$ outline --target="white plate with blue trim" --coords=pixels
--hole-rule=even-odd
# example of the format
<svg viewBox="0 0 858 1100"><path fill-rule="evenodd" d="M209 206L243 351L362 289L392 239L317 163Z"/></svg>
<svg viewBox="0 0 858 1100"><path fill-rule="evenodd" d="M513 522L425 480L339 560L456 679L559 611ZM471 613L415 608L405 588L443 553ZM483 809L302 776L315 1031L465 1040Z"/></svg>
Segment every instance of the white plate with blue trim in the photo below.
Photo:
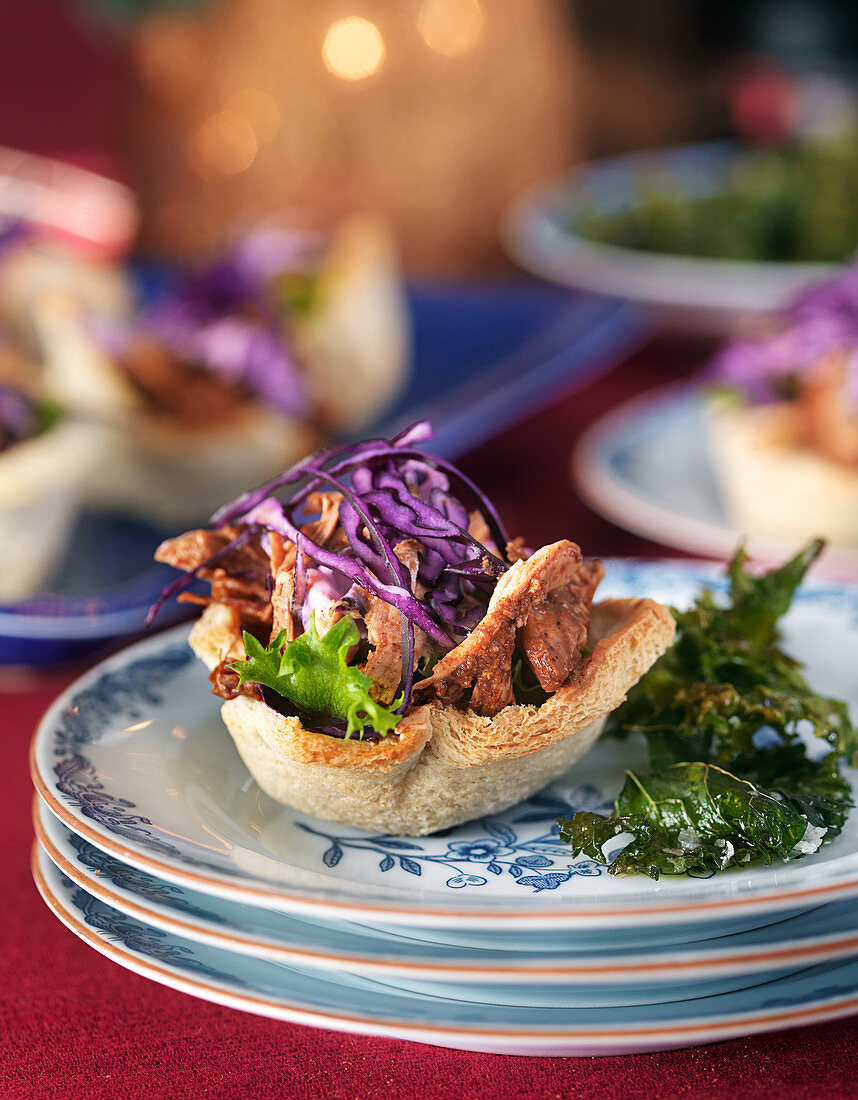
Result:
<svg viewBox="0 0 858 1100"><path fill-rule="evenodd" d="M794 970L858 953L858 903L850 900L832 903L741 935L723 923L696 928L701 940L691 944L618 944L613 935L608 943L592 934L581 940L564 931L560 936L542 933L532 946L519 934L512 944L486 932L478 948L417 941L406 930L374 929L347 922L307 920L194 892L166 882L115 860L64 827L42 806L35 809L36 832L44 851L65 876L109 907L181 937L239 953L292 965L390 978L412 990L429 981L458 984L473 998L475 985L530 985L528 1004L533 1002L533 986L585 986L591 998L595 987L612 986L612 1004L634 987L637 1003L648 1003L645 998L673 1000L746 987L777 971ZM522 994L504 991L507 1001Z"/></svg>
<svg viewBox="0 0 858 1100"><path fill-rule="evenodd" d="M460 946L415 939L407 929L379 929L346 922L310 920L213 897L170 884L108 856L62 825L41 805L33 807L36 834L46 854L67 878L112 908L181 937L239 953L292 965L392 978L400 985L431 981L467 985L472 998L474 985L585 986L591 995L597 987L635 987L636 998L680 999L682 985L694 996L746 987L774 972L792 970L858 953L858 902L848 900L833 903L743 934L721 924L694 926L700 940L679 945L607 941L596 934L541 933L532 945L520 932L512 942L505 942L503 933L484 932L479 946ZM675 987L671 995L664 992L664 985Z"/></svg>
<svg viewBox="0 0 858 1100"><path fill-rule="evenodd" d="M405 991L389 983L341 973L322 973L249 957L182 939L110 908L67 879L42 852L34 854L33 874L42 896L55 915L85 942L120 965L166 986L221 1004L286 1021L339 1031L382 1036L462 1049L508 1054L590 1056L671 1049L833 1019L858 1011L858 960L824 964L744 990L672 1003L603 1007L529 1006L497 1004L490 995L483 1001L454 999L440 983L419 993Z"/></svg>
<svg viewBox="0 0 858 1100"><path fill-rule="evenodd" d="M811 857L770 866L752 866L709 877L663 876L657 883L639 876L615 877L591 859L574 858L557 834L555 819L579 809L607 809L621 786L625 767L643 764L643 750L632 744L601 743L557 782L504 813L423 838L382 836L324 822L273 802L250 779L221 722L205 670L187 648L187 627L180 627L127 649L86 674L59 697L41 722L32 748L32 773L38 792L58 819L93 845L133 866L198 891L298 915L436 929L606 929L687 926L690 922L772 915L858 895L858 830L851 828ZM809 678L819 691L846 699L858 714L858 588L808 581L784 622L786 649L807 663ZM676 605L688 604L704 583L724 588L718 571L706 565L609 561L603 595L645 595Z"/></svg>
<svg viewBox="0 0 858 1100"><path fill-rule="evenodd" d="M611 214L636 204L652 175L670 180L693 198L718 193L742 152L731 142L710 142L645 150L581 165L564 178L536 184L517 198L503 220L502 237L509 254L528 270L559 283L647 307L662 322L673 327L708 333L725 333L739 321L771 317L805 287L831 273L832 264L759 261L661 253L604 243L576 231L581 212Z"/></svg>
<svg viewBox="0 0 858 1100"><path fill-rule="evenodd" d="M244 937L234 924L217 924L225 918L220 906L231 904L216 899L214 912L172 915L138 905L124 893L111 905L111 890L78 883L76 875L67 875L48 843L41 850L68 879L111 910L186 941L284 967L317 972L322 979L334 974L369 980L394 990L436 996L440 993L450 1000L524 1007L577 1008L617 1007L679 1001L731 992L798 971L813 963L782 959L776 968L766 973L734 966L730 973L697 974L690 954L683 973L674 973L665 957L651 959L652 973L624 971L622 950L612 951L602 944L602 969L592 956L588 965L565 967L565 975L544 962L529 971L526 949L517 961L512 950L506 953L505 973L492 969L492 950L426 945L424 961L414 958L414 943L400 944L395 933L384 937L346 922L307 921L281 914L248 914L250 923L287 933L288 941L267 948ZM124 878L145 873L126 867ZM301 949L308 941L314 946L309 952ZM253 907L234 905L237 910Z"/></svg>
<svg viewBox="0 0 858 1100"><path fill-rule="evenodd" d="M729 520L718 484L714 462L709 449L704 394L699 386L665 386L623 403L596 421L579 440L572 461L572 477L580 494L593 509L621 527L670 547L707 556L729 558L740 539L745 538L749 552L758 560L780 562L795 552L795 545L785 540L742 531ZM858 549L830 545L816 570L834 576L858 578Z"/></svg>

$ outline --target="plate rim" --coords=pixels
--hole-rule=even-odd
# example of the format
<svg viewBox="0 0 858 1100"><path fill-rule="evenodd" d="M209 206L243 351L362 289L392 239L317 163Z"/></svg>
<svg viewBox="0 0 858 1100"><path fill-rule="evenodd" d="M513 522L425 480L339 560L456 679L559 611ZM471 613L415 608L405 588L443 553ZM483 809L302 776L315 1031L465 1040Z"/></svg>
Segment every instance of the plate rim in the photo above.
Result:
<svg viewBox="0 0 858 1100"><path fill-rule="evenodd" d="M336 919L361 921L373 917L392 923L442 927L448 925L473 928L500 927L587 928L594 921L614 921L613 927L626 927L636 919L671 917L704 920L727 910L776 912L808 903L829 901L858 896L858 876L838 882L796 889L789 893L762 890L744 898L731 897L701 902L690 902L622 909L582 908L574 912L567 910L457 910L450 907L413 909L393 904L365 903L356 898L341 900L284 893L280 888L267 889L250 885L235 886L227 876L199 876L139 853L100 834L70 814L54 799L39 778L35 776L34 785L48 808L62 823L99 849L139 869L200 892L257 905L264 904L283 912L325 917L337 914Z"/></svg>
<svg viewBox="0 0 858 1100"><path fill-rule="evenodd" d="M31 872L37 888L49 909L67 928L99 953L122 966L160 984L220 1004L300 1024L362 1034L368 1034L448 1046L460 1046L462 1038L484 1043L517 1041L521 1044L555 1048L550 1053L560 1054L562 1045L574 1042L587 1043L604 1053L613 1053L617 1044L655 1040L656 1046L641 1048L656 1050L695 1045L763 1032L822 1022L858 1012L858 993L809 1003L801 1009L793 1006L736 1014L731 1018L698 1017L694 1022L667 1025L664 1021L645 1027L618 1025L614 1028L554 1028L543 1030L532 1028L454 1026L371 1017L314 1010L257 995L242 994L199 979L176 975L175 968L142 960L138 954L107 941L94 930L86 927L52 890L42 871L39 847L35 841L31 854ZM677 1004L681 1016L683 1002Z"/></svg>
<svg viewBox="0 0 858 1100"><path fill-rule="evenodd" d="M702 957L695 953L699 942L673 944L662 956L653 956L646 948L638 949L638 955L613 964L588 964L587 958L572 966L557 956L551 961L523 965L458 962L448 964L411 958L378 958L341 952L332 953L268 941L246 939L233 930L227 933L202 929L191 920L162 914L147 907L146 903L130 900L75 866L56 848L41 817L49 811L36 794L33 800L33 823L36 839L53 864L76 885L112 908L175 935L237 953L274 958L298 965L328 970L344 966L357 973L400 975L434 981L465 979L480 984L491 982L523 983L533 979L552 985L575 978L610 986L623 977L647 978L654 984L700 976L715 976L745 972L750 968L760 975L789 966L813 965L858 954L858 929L851 933L831 933L802 941L790 940L764 945L741 946L731 953L727 948ZM253 945L253 951L243 951L235 944Z"/></svg>
<svg viewBox="0 0 858 1100"><path fill-rule="evenodd" d="M590 424L573 447L569 465L570 476L575 488L590 508L619 527L669 547L713 559L718 554L722 562L728 559L743 539L750 554L761 561L779 561L795 552L799 543L769 536L748 534L725 518L722 523L697 517L655 502L631 489L612 475L603 459L624 429L641 423L665 409L672 411L684 405L691 407L703 394L701 382L679 381L655 387L618 404ZM828 545L824 557L814 565L815 575L854 584L858 567L858 549Z"/></svg>

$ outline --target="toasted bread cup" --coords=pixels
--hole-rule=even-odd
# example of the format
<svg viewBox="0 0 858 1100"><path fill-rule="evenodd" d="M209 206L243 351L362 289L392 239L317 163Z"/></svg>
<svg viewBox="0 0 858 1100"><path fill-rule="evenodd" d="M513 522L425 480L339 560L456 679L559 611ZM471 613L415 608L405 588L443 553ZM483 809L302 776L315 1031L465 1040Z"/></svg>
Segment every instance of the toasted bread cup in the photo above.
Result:
<svg viewBox="0 0 858 1100"><path fill-rule="evenodd" d="M0 604L26 599L39 592L61 557L87 482L104 459L104 439L102 433L72 421L61 421L37 435L14 445L0 455Z"/></svg>
<svg viewBox="0 0 858 1100"><path fill-rule="evenodd" d="M379 742L343 740L306 729L298 719L285 717L254 698L243 695L222 704L221 715L247 767L262 789L273 799L326 820L368 830L420 836L509 808L560 775L587 752L600 734L606 718L673 640L675 623L668 609L648 599L609 599L593 605L589 643L592 648L576 678L550 696L543 705L510 705L491 718L434 701L407 711L394 732ZM245 656L236 615L225 605L211 604L195 626L189 639L195 652L211 670L224 660L240 660Z"/></svg>
<svg viewBox="0 0 858 1100"><path fill-rule="evenodd" d="M730 521L744 532L799 542L814 536L824 537L835 545L858 548L858 469L841 465L819 452L801 444L795 409L787 402L712 411L709 419L710 448L719 484Z"/></svg>
<svg viewBox="0 0 858 1100"><path fill-rule="evenodd" d="M295 319L294 338L314 412L306 418L269 407L262 399L243 401L229 421L211 425L174 420L152 411L145 399L92 334L79 300L66 292L47 293L34 304L34 321L45 367L44 386L62 405L110 432L111 460L88 485L91 504L134 512L168 526L202 521L227 499L287 468L319 446L325 434L349 431L371 420L391 401L404 382L408 357L409 323L395 252L386 230L371 219L357 218L345 223L334 236L321 271L316 301L308 316Z"/></svg>

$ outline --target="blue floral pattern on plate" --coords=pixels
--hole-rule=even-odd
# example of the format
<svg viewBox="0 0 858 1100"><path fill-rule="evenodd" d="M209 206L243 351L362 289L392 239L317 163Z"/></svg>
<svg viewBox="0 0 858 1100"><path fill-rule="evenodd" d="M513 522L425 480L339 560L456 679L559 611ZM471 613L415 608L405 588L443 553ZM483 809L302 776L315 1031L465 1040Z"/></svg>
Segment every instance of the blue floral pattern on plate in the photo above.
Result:
<svg viewBox="0 0 858 1100"><path fill-rule="evenodd" d="M54 744L56 788L77 806L86 817L106 826L114 833L127 839L145 842L146 846L162 855L177 856L180 850L149 829L152 823L149 818L133 813L134 802L108 794L95 767L81 750L94 741L117 716L122 715L132 720L141 718L148 707L159 705L162 697L158 689L189 664L194 656L186 645L172 645L161 655L136 661L115 671L105 672L91 685L75 695L58 723Z"/></svg>
<svg viewBox="0 0 858 1100"><path fill-rule="evenodd" d="M70 893L70 901L86 924L97 932L110 943L116 943L157 962L181 967L196 974L204 974L217 980L219 973L196 958L192 946L175 943L175 938L168 933L136 920L104 904L63 876L61 880L63 887Z"/></svg>
<svg viewBox="0 0 858 1100"><path fill-rule="evenodd" d="M88 869L121 889L132 893L144 900L167 906L186 915L203 919L207 922L224 924L224 920L214 911L201 908L188 902L183 888L158 879L145 872L119 861L98 849L76 834L67 830L67 843L74 850L76 861L80 866Z"/></svg>
<svg viewBox="0 0 858 1100"><path fill-rule="evenodd" d="M370 836L365 839L335 834L299 821L298 827L308 833L326 840L329 844L320 858L327 868L336 866L348 851L367 851L379 854L378 870L385 874L396 868L420 878L427 863L453 871L444 884L451 889L486 886L489 880L485 875L499 876L507 874L519 885L535 892L554 890L574 876L599 876L606 868L592 860L573 860L568 845L560 841L556 818L584 808L608 812L612 802L590 784L572 791L567 801L537 794L523 804L526 811L509 823L503 818L486 818L480 823L486 835L471 839L447 841L445 852L427 851L423 842L390 835ZM546 822L549 829L532 838L520 838L514 823Z"/></svg>

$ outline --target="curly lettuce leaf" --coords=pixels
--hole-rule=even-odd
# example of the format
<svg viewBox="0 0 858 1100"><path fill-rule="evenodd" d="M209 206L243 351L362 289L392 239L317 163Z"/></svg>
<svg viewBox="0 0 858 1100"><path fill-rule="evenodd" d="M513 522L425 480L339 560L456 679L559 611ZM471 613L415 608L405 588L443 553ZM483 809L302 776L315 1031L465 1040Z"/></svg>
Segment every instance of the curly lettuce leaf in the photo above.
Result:
<svg viewBox="0 0 858 1100"><path fill-rule="evenodd" d="M672 611L678 623L675 644L629 694L627 701L613 714L608 731L619 737L635 731L647 740L650 774L630 774L610 816L580 813L559 822L562 837L595 860L608 863L602 846L622 833L631 839L610 867L612 872L637 871L656 877L661 873L707 872L758 859L768 862L805 855L841 831L852 803L849 787L839 768L841 758L858 764L858 737L844 702L819 695L809 686L798 663L779 648L778 620L787 610L807 569L823 547L817 539L779 568L759 577L745 573L746 556L741 546L729 566L730 589L728 605L720 607L707 589L686 612ZM833 747L821 761L810 756L803 734L811 732Z"/></svg>
<svg viewBox="0 0 858 1100"><path fill-rule="evenodd" d="M511 667L514 699L517 704L542 705L549 697L540 684L529 663L519 652L514 652Z"/></svg>
<svg viewBox="0 0 858 1100"><path fill-rule="evenodd" d="M244 633L246 660L234 662L231 666L238 674L240 683L254 683L271 689L288 700L300 711L315 718L341 720L347 724L345 736L361 738L368 730L385 736L394 730L400 718L394 709L387 709L369 695L373 681L359 669L348 664L349 652L359 643L360 637L353 619L349 616L342 617L322 636L316 629L315 617L311 616L304 634L290 642L286 641L285 631L280 632L266 648L252 634ZM394 708L401 702L401 698L392 704Z"/></svg>

